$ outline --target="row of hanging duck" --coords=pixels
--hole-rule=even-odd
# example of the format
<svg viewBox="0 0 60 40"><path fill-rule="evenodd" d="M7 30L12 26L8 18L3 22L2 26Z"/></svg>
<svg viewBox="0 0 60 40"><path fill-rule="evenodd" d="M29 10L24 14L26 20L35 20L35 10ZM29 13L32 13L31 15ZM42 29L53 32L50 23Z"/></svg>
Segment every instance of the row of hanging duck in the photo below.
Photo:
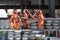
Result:
<svg viewBox="0 0 60 40"><path fill-rule="evenodd" d="M19 13L21 12L17 12L17 10L15 8L12 13L12 16L10 18L10 26L14 28L12 29L15 29L16 31L17 27L18 27L22 28L20 26L20 22L22 22L24 27L24 28L29 27L30 28L29 24L29 20L28 20L30 15L31 19L35 20L36 17L38 20L38 21L37 25L39 29L42 29L42 25L44 24L44 19L42 10L38 10L33 14L30 13L28 9L24 9L23 12ZM17 14L20 13L22 15Z"/></svg>

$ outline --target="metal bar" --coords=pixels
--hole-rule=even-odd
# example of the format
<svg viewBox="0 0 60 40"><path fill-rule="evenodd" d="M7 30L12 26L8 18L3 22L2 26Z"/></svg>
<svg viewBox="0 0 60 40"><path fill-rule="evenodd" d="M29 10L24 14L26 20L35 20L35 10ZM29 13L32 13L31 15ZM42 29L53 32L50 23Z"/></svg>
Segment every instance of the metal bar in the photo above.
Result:
<svg viewBox="0 0 60 40"><path fill-rule="evenodd" d="M44 20L60 20L60 18L44 18Z"/></svg>
<svg viewBox="0 0 60 40"><path fill-rule="evenodd" d="M9 29L11 30L0 30L1 31L13 31L17 32L26 31L32 31L28 29L24 30L26 29L18 30L13 30Z"/></svg>
<svg viewBox="0 0 60 40"><path fill-rule="evenodd" d="M49 11L50 17L55 17L55 0L49 0Z"/></svg>

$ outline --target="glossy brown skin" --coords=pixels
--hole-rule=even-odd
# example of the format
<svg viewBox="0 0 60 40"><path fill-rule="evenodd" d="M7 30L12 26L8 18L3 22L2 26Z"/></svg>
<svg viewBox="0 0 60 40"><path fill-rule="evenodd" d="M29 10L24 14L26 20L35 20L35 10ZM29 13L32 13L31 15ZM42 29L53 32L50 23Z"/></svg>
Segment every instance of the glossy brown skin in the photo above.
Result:
<svg viewBox="0 0 60 40"><path fill-rule="evenodd" d="M38 10L34 15L37 19L38 17L38 28L41 29L42 29L42 25L44 24L43 14L42 10Z"/></svg>
<svg viewBox="0 0 60 40"><path fill-rule="evenodd" d="M26 8L25 10L24 8L23 13L22 21L25 29L29 24L28 17L30 16L33 20L34 18L34 17Z"/></svg>
<svg viewBox="0 0 60 40"><path fill-rule="evenodd" d="M19 17L18 12L13 12L13 13L10 19L10 24L16 31L17 28L20 24L20 15Z"/></svg>
<svg viewBox="0 0 60 40"><path fill-rule="evenodd" d="M44 24L43 14L41 10L37 11L39 12L38 19L38 25L39 29L42 29L42 25Z"/></svg>
<svg viewBox="0 0 60 40"><path fill-rule="evenodd" d="M24 25L24 29L25 28L29 25L28 19L28 15L26 11L27 10L23 10L23 17L21 17L23 25Z"/></svg>

